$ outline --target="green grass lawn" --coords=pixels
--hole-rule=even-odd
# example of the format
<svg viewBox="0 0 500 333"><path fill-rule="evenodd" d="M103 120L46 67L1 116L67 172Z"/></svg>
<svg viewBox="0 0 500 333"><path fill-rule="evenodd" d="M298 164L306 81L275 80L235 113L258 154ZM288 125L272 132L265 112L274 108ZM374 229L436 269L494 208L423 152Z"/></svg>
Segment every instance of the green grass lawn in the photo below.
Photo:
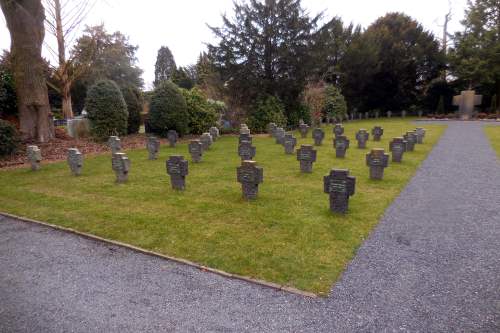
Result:
<svg viewBox="0 0 500 333"><path fill-rule="evenodd" d="M416 127L408 120L353 121L344 126L352 144L344 159L336 159L332 143L332 127L325 128L327 134L322 146L318 148L318 160L314 165L312 174L301 174L295 155L285 155L283 147L274 143L274 139L262 136L253 138L258 152L255 159L264 169L264 182L259 188L259 198L253 202L245 202L241 197L240 184L236 182L236 167L241 164L237 152L237 137L224 137L217 141L199 164L190 163L186 192L172 191L165 169L165 160L172 154L182 154L191 162L186 143L174 148L162 146L159 160L149 162L146 149L127 151L132 163L128 184L116 185L109 154L85 159L83 176L72 177L65 162L44 165L38 173L25 168L0 172L0 211L11 213L94 234L172 256L183 258L211 267L233 273L270 281L323 295L327 294L363 241L378 222L387 207L407 183L445 129L442 125L424 125L428 129L424 145L416 145L416 152L405 153L402 164L389 164L383 181L369 181L364 156L370 149L357 150L353 134L360 128L370 129L376 124L383 125L385 132L381 142L368 141L368 148L381 147L387 150L390 139ZM330 214L328 195L323 193L323 177L332 168L348 168L357 179L355 195L351 198L348 215L343 216ZM311 132L305 140L296 132L299 144L312 144Z"/></svg>
<svg viewBox="0 0 500 333"><path fill-rule="evenodd" d="M490 141L492 146L496 152L499 159L500 159L500 126L485 126L484 129L486 133L486 134Z"/></svg>

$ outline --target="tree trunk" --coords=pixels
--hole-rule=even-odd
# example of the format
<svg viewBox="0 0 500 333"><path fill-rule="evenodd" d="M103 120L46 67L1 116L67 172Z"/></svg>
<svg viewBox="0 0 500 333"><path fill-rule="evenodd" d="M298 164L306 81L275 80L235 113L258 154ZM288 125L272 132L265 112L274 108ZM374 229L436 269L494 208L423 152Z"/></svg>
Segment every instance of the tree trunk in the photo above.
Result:
<svg viewBox="0 0 500 333"><path fill-rule="evenodd" d="M64 32L61 14L61 5L60 0L54 0L55 14L56 36L58 47L59 72L61 86L62 108L62 112L65 119L69 119L73 118L72 104L71 99L71 82L68 73L68 65L66 61Z"/></svg>
<svg viewBox="0 0 500 333"><path fill-rule="evenodd" d="M11 49L13 72L17 95L21 133L24 139L29 139L41 142L46 142L53 138L53 127L49 124L53 119L49 119L50 111L46 81L46 66L41 56L42 45L45 31L44 22L45 17L44 10L40 0L0 0L0 5L4 14L11 37Z"/></svg>

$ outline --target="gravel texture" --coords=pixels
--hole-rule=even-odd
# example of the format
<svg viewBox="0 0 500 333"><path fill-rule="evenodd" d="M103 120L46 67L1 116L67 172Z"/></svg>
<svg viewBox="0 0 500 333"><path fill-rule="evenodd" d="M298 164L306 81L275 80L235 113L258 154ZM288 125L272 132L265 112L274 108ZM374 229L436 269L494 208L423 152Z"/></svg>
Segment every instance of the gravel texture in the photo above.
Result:
<svg viewBox="0 0 500 333"><path fill-rule="evenodd" d="M449 123L449 128L407 187L386 212L380 223L361 247L340 280L333 286L331 296L323 299L310 299L227 278L179 264L48 228L0 216L0 332L197 332L272 332L355 332L392 331L449 332L453 331L498 332L500 327L500 165L479 124L472 122Z"/></svg>

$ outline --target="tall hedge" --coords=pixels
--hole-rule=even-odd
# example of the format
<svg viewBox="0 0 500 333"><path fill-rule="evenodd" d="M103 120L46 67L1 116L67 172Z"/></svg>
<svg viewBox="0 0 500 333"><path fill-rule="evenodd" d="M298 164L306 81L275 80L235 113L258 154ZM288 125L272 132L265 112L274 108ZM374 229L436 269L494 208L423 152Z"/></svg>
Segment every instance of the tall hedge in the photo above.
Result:
<svg viewBox="0 0 500 333"><path fill-rule="evenodd" d="M346 116L347 112L347 106L344 97L339 89L332 85L330 85L325 88L325 112L330 118L334 118L338 120L342 119Z"/></svg>
<svg viewBox="0 0 500 333"><path fill-rule="evenodd" d="M285 126L287 121L284 115L284 107L278 98L268 95L257 100L256 104L254 106L248 119L248 125L253 132L262 132L266 131L266 127L270 122L274 122L279 126Z"/></svg>
<svg viewBox="0 0 500 333"><path fill-rule="evenodd" d="M140 90L133 86L128 86L121 89L121 91L127 106L128 115L127 126L127 134L134 134L139 132L141 121L141 113L143 104Z"/></svg>
<svg viewBox="0 0 500 333"><path fill-rule="evenodd" d="M181 135L186 134L188 131L189 116L186 102L180 90L176 85L169 81L165 81L156 87L151 98L149 113L148 124L151 131L166 138L168 130L172 129L177 131Z"/></svg>
<svg viewBox="0 0 500 333"><path fill-rule="evenodd" d="M98 140L104 140L112 135L127 135L127 129L128 113L126 104L120 89L114 81L108 80L102 80L93 85L88 91L85 103L85 108L88 114L88 118L91 124L91 135Z"/></svg>
<svg viewBox="0 0 500 333"><path fill-rule="evenodd" d="M201 134L208 131L209 128L216 125L217 117L218 116L214 109L212 103L209 103L206 97L201 90L194 88L190 90L182 89L182 93L186 101L189 118L188 126L189 128L189 133L194 134Z"/></svg>

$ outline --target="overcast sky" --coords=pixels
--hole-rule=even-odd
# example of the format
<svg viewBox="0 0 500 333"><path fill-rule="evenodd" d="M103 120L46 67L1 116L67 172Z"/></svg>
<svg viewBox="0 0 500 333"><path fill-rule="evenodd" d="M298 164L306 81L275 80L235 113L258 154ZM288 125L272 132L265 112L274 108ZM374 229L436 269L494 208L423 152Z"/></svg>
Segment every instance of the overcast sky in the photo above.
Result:
<svg viewBox="0 0 500 333"><path fill-rule="evenodd" d="M206 24L217 26L221 24L221 13L232 13L232 0L99 0L84 23L90 25L104 23L109 33L118 30L130 37L130 43L139 46L137 54L138 64L144 71L143 77L146 83L146 88L150 87L154 77L154 66L158 49L163 45L169 46L178 65L185 66L196 62L199 53L205 49L205 43L213 40L213 36ZM463 17L466 0L310 0L303 0L304 6L312 15L323 11L326 20L338 15L347 23L361 24L365 28L377 18L388 12L403 12L413 17L438 36L442 36L442 23L451 3L453 18L449 27L450 32L461 30L460 21ZM0 49L10 49L10 37L2 14L0 21ZM50 53L44 52L45 57L50 57Z"/></svg>

